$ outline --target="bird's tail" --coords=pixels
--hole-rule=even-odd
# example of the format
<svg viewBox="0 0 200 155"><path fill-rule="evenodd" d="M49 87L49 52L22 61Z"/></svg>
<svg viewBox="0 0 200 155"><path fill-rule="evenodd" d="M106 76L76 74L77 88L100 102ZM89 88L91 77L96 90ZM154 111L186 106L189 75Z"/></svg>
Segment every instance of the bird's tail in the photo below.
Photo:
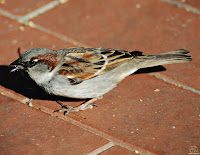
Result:
<svg viewBox="0 0 200 155"><path fill-rule="evenodd" d="M137 62L137 68L143 68L155 66L167 64L177 63L181 63L185 62L192 61L192 59L190 55L188 55L189 51L185 49L181 49L179 50L178 50L166 53L153 55L139 56L137 56L135 57Z"/></svg>

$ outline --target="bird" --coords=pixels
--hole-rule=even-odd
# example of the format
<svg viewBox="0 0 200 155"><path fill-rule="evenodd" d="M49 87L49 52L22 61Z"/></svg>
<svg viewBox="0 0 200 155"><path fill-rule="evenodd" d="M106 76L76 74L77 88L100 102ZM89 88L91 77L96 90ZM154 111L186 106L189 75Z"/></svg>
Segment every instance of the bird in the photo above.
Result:
<svg viewBox="0 0 200 155"><path fill-rule="evenodd" d="M165 53L149 55L142 55L141 52L129 52L124 50L111 48L97 48L75 47L65 48L57 50L53 50L45 48L33 48L21 54L19 58L10 64L9 66L14 67L11 71L12 72L23 70L28 73L32 80L49 94L59 96L78 99L90 99L76 107L68 106L63 106L63 103L58 102L62 107L62 109L54 111L63 112L66 114L72 112L77 112L80 110L84 110L93 108L93 106L97 106L94 102L99 99L101 99L104 95L117 86L117 84L130 75L137 71L138 69L151 67L161 65L177 63L182 63L192 61L191 55L188 55L189 51L185 49L181 49Z"/></svg>

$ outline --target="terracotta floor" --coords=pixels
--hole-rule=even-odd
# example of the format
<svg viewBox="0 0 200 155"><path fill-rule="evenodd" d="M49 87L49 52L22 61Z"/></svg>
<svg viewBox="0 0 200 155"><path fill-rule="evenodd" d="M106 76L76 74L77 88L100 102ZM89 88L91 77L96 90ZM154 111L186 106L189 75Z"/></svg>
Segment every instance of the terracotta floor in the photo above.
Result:
<svg viewBox="0 0 200 155"><path fill-rule="evenodd" d="M200 154L200 128L199 124L200 116L200 0L89 0L48 0L44 1L26 0L17 0L13 1L5 0L0 0L0 98L0 154L98 154L171 154L175 155L192 154ZM191 51L193 61L189 63L169 65L164 65L165 69L158 67L144 69L128 77L114 89L105 95L103 99L96 102L99 106L89 110L78 112L77 115L71 113L66 116L61 113L52 112L61 107L54 101L56 96L50 96L44 92L23 72L10 73L9 64L18 58L18 47L22 52L35 47L42 47L56 50L74 46L103 47L117 48L132 51L142 51L145 55L172 51L185 48ZM65 104L74 106L84 102L59 98ZM26 104L29 98L35 98L30 104Z"/></svg>

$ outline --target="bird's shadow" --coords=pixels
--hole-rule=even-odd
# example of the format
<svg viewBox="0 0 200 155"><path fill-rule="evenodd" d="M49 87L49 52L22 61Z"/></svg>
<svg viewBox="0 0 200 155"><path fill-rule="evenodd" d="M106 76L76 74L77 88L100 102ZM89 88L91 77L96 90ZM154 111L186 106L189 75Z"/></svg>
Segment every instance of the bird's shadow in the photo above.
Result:
<svg viewBox="0 0 200 155"><path fill-rule="evenodd" d="M165 67L161 66L153 66L155 67L144 68L140 69L131 75L136 74L146 73L159 72L164 71L167 69Z"/></svg>
<svg viewBox="0 0 200 155"><path fill-rule="evenodd" d="M147 73L156 72L164 71L167 69L165 67L161 66L156 66L152 67L144 68L140 69L133 74ZM140 51L133 51L129 53L133 56L144 56L142 52Z"/></svg>
<svg viewBox="0 0 200 155"><path fill-rule="evenodd" d="M84 101L82 100L76 99L63 97L52 95L50 95L47 93L36 84L29 76L25 71L18 71L12 72L10 71L14 68L7 66L0 66L0 85L2 85L4 87L12 90L29 98L36 99L47 100L58 101L56 100L65 101ZM154 66L156 67L151 67L138 70L135 74L148 73L153 72L164 71L165 69L164 67L160 66Z"/></svg>
<svg viewBox="0 0 200 155"><path fill-rule="evenodd" d="M29 76L26 72L22 70L13 72L10 71L14 68L7 66L0 66L0 85L2 85L4 87L12 90L29 98L36 99L44 100L48 100L57 101L57 100L64 101L80 101L79 99L75 99L51 95L47 93L36 84Z"/></svg>

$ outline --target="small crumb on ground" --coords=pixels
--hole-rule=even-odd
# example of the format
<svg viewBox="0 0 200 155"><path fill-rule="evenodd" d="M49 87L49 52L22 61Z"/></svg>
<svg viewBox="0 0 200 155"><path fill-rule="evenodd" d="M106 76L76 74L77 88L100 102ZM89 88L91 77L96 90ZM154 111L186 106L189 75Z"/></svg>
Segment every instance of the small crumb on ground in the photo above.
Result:
<svg viewBox="0 0 200 155"><path fill-rule="evenodd" d="M138 9L141 8L141 4L137 3L139 4L136 4L136 8Z"/></svg>
<svg viewBox="0 0 200 155"><path fill-rule="evenodd" d="M161 90L159 89L155 89L154 92L159 92Z"/></svg>
<svg viewBox="0 0 200 155"><path fill-rule="evenodd" d="M19 26L19 30L23 32L25 30L24 26Z"/></svg>

